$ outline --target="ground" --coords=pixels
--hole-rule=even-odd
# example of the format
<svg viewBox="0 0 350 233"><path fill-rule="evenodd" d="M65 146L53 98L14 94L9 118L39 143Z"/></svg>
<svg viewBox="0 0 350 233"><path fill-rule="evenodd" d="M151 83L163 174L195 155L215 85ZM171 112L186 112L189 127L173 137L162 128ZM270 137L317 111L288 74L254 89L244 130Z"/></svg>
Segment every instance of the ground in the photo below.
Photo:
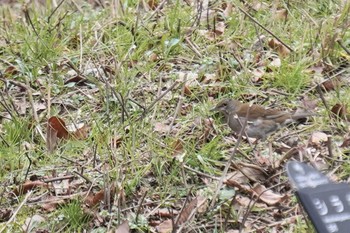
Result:
<svg viewBox="0 0 350 233"><path fill-rule="evenodd" d="M349 142L349 128L347 107L350 97L349 79L350 39L350 3L346 1L206 1L156 1L111 0L69 1L0 1L1 22L0 31L0 185L0 232L259 232L313 232L312 224L300 206L285 171L285 164L291 160L302 161L312 165L337 182L348 180L350 167L347 162ZM223 98L233 98L245 103L253 103L287 112L308 111L314 114L303 121L282 127L264 140L256 140L232 131L212 109Z"/></svg>

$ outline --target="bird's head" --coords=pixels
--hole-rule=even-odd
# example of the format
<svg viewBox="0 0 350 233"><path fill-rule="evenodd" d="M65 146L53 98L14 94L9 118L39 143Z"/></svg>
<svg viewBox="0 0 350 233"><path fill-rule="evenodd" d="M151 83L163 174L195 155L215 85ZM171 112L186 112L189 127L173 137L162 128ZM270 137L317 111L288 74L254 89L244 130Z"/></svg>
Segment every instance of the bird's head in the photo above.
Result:
<svg viewBox="0 0 350 233"><path fill-rule="evenodd" d="M224 99L220 101L211 111L220 112L226 114L235 113L238 109L239 107L242 103L239 101L231 99Z"/></svg>

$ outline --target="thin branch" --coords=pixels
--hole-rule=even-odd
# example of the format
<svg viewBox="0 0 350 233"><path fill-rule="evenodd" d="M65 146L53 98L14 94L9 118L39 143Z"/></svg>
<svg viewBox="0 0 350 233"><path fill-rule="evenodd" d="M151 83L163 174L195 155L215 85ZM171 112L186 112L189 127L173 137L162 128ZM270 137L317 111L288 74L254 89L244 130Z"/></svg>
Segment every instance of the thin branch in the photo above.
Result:
<svg viewBox="0 0 350 233"><path fill-rule="evenodd" d="M277 40L292 52L295 51L292 48L285 43L273 33L268 29L261 24L255 19L247 12L240 7L236 5L237 8L249 18L255 23L263 29Z"/></svg>
<svg viewBox="0 0 350 233"><path fill-rule="evenodd" d="M33 192L32 190L28 192L25 197L21 203L17 208L11 217L6 223L0 231L1 232L3 232L9 224L15 220L16 216L20 210L27 201L32 194Z"/></svg>
<svg viewBox="0 0 350 233"><path fill-rule="evenodd" d="M155 104L161 100L164 96L176 87L179 83L178 81L175 81L171 86L158 97L145 109L141 117L140 117L141 119L145 117L148 112L153 108Z"/></svg>
<svg viewBox="0 0 350 233"><path fill-rule="evenodd" d="M223 183L223 182L228 172L228 170L231 165L231 163L233 159L237 152L239 146L242 140L243 133L245 132L246 124L247 126L247 121L249 114L250 107L248 109L245 120L243 124L236 143L233 151L230 157L227 162L222 175L219 181L219 183L215 193L212 198L212 201L209 208L212 209L216 203L216 199L219 194L221 187L222 189Z"/></svg>
<svg viewBox="0 0 350 233"><path fill-rule="evenodd" d="M350 56L350 50L346 48L343 44L340 39L338 40L337 41L337 42L344 51Z"/></svg>

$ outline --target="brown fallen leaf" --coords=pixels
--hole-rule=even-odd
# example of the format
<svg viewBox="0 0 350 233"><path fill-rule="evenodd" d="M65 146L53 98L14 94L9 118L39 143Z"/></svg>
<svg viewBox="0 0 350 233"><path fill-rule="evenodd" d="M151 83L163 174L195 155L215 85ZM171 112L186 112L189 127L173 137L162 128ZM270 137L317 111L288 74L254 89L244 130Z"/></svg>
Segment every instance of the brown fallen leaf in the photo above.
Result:
<svg viewBox="0 0 350 233"><path fill-rule="evenodd" d="M115 232L116 233L129 233L130 231L129 223L128 220L126 220L120 225L119 225Z"/></svg>
<svg viewBox="0 0 350 233"><path fill-rule="evenodd" d="M340 79L330 79L325 81L321 84L323 88L326 91L330 91L334 90L339 89L340 86L341 88L342 83L341 83Z"/></svg>
<svg viewBox="0 0 350 233"><path fill-rule="evenodd" d="M268 43L269 47L271 48L278 53L281 57L285 57L289 55L290 54L290 50L277 40L274 38L272 39L270 39Z"/></svg>
<svg viewBox="0 0 350 233"><path fill-rule="evenodd" d="M278 9L280 10L276 10L273 17L275 18L273 19L282 20L287 20L288 13L287 9Z"/></svg>
<svg viewBox="0 0 350 233"><path fill-rule="evenodd" d="M181 139L177 139L173 144L172 146L173 152L172 156L173 155L175 157L184 153L183 141Z"/></svg>
<svg viewBox="0 0 350 233"><path fill-rule="evenodd" d="M9 209L4 209L0 210L0 222L5 222L9 220L12 215L12 211Z"/></svg>
<svg viewBox="0 0 350 233"><path fill-rule="evenodd" d="M169 233L173 231L173 228L172 221L173 220L169 219L164 221L156 227L157 232L162 233Z"/></svg>
<svg viewBox="0 0 350 233"><path fill-rule="evenodd" d="M23 184L19 185L19 187L14 189L13 191L16 196L22 195L35 188L40 186L45 187L49 186L46 183L39 180L34 180L36 181L27 181Z"/></svg>
<svg viewBox="0 0 350 233"><path fill-rule="evenodd" d="M315 146L319 146L321 143L329 141L328 140L328 136L327 134L322 132L316 131L317 132L313 132L309 140L309 142L310 144Z"/></svg>
<svg viewBox="0 0 350 233"><path fill-rule="evenodd" d="M155 10L159 4L160 3L156 0L149 0L147 3L150 9Z"/></svg>
<svg viewBox="0 0 350 233"><path fill-rule="evenodd" d="M48 126L57 132L57 137L60 139L67 139L69 138L69 134L67 130L65 122L60 118L55 116L49 118L48 122Z"/></svg>
<svg viewBox="0 0 350 233"><path fill-rule="evenodd" d="M16 67L14 66L10 66L6 68L4 72L4 76L7 78L15 75L19 73Z"/></svg>
<svg viewBox="0 0 350 233"><path fill-rule="evenodd" d="M196 209L198 201L196 196L192 201L187 204L187 206L184 206L182 211L175 222L177 225L181 225L189 220L192 216L192 215Z"/></svg>
<svg viewBox="0 0 350 233"><path fill-rule="evenodd" d="M347 106L343 104L337 103L332 107L331 111L334 115L336 117L341 119L345 119L347 115Z"/></svg>
<svg viewBox="0 0 350 233"><path fill-rule="evenodd" d="M61 119L58 117L54 116L50 118L49 119L47 125L46 142L47 148L50 154L56 148L59 139L67 139L69 138L69 134L66 128L65 122Z"/></svg>
<svg viewBox="0 0 350 233"><path fill-rule="evenodd" d="M340 147L349 147L350 145L350 137L346 136L348 137L345 137L343 142Z"/></svg>
<svg viewBox="0 0 350 233"><path fill-rule="evenodd" d="M71 133L71 135L74 139L81 140L88 138L89 133L91 129L90 128L87 124L84 124L82 128L76 129L76 131Z"/></svg>
<svg viewBox="0 0 350 233"><path fill-rule="evenodd" d="M260 184L257 184L253 189L253 190L257 195L260 200L264 202L268 205L274 205L278 203L280 203L287 198L287 195L283 195L275 193L271 190L269 190L264 186Z"/></svg>
<svg viewBox="0 0 350 233"><path fill-rule="evenodd" d="M164 218L169 218L173 217L173 216L178 214L178 211L174 209L170 211L169 210L168 208L161 208L157 210L158 211L153 214Z"/></svg>
<svg viewBox="0 0 350 233"><path fill-rule="evenodd" d="M104 190L101 190L95 194L91 193L86 197L84 201L89 207L93 207L100 203L100 202L104 200Z"/></svg>
<svg viewBox="0 0 350 233"><path fill-rule="evenodd" d="M214 33L217 35L222 35L224 33L226 26L224 22L218 22L215 26Z"/></svg>

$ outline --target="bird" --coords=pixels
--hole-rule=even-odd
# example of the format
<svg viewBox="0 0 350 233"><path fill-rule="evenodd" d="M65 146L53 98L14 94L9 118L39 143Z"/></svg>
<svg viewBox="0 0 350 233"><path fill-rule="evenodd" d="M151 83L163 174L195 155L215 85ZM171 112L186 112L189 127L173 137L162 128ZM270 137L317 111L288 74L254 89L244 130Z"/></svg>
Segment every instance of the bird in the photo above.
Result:
<svg viewBox="0 0 350 233"><path fill-rule="evenodd" d="M215 111L220 113L223 115L225 123L235 132L238 133L241 131L244 122L247 121L246 127L244 132L246 136L258 139L265 140L269 134L273 133L280 128L285 125L299 120L300 119L305 118L315 114L307 113L302 113L294 114L287 112L282 111L275 109L267 109L260 105L255 104L243 103L237 100L231 99L224 99L217 104L211 111Z"/></svg>
<svg viewBox="0 0 350 233"><path fill-rule="evenodd" d="M224 116L224 120L231 129L233 131L236 133L240 133L241 130L245 122L246 121L247 121L244 133L245 136L253 138L260 139L264 141L267 137L267 136L275 131L280 128L280 124L272 120L265 120L261 118L251 121L248 120L244 117L238 117L233 114L229 114L229 115Z"/></svg>
<svg viewBox="0 0 350 233"><path fill-rule="evenodd" d="M298 113L294 114L276 109L267 109L262 106L257 104L243 103L237 100L231 99L224 99L218 103L212 111L216 111L221 113L227 116L233 114L239 117L247 117L248 120L255 120L259 119L264 120L271 120L281 125L285 125L299 120L315 114L311 113Z"/></svg>

